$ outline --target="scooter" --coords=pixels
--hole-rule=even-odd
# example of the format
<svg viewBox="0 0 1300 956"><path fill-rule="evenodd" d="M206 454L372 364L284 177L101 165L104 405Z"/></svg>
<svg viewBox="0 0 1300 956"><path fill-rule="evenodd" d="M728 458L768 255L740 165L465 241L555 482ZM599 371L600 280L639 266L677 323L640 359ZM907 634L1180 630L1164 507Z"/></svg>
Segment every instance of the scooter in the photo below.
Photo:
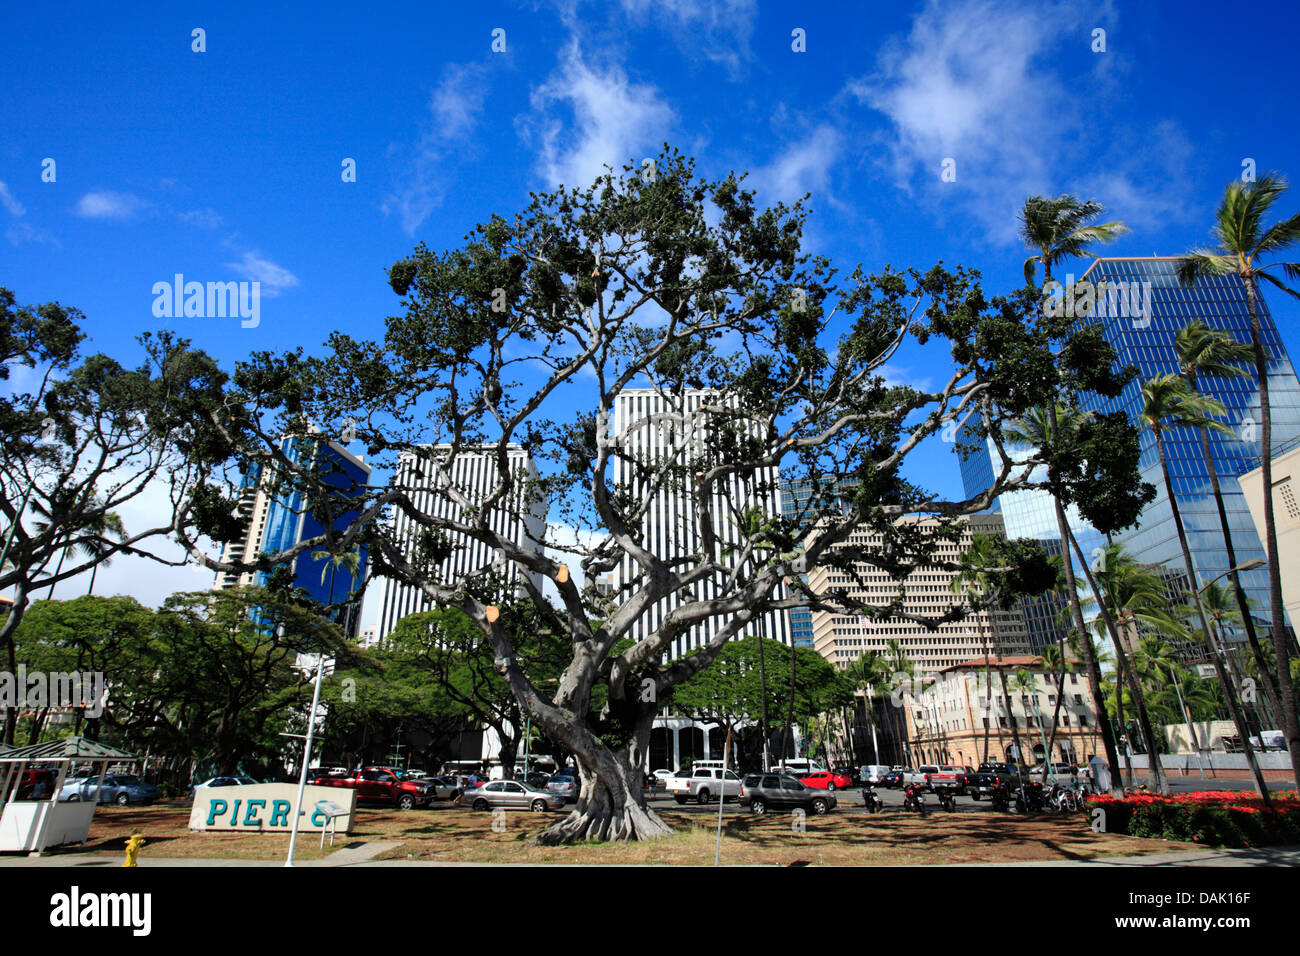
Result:
<svg viewBox="0 0 1300 956"><path fill-rule="evenodd" d="M954 812L956 807L955 797L947 787L937 789L937 798L942 809L948 812Z"/></svg>
<svg viewBox="0 0 1300 956"><path fill-rule="evenodd" d="M872 786L867 785L862 792L864 802L867 812L872 813L879 813L883 808L883 802Z"/></svg>
<svg viewBox="0 0 1300 956"><path fill-rule="evenodd" d="M911 784L905 790L905 795L903 805L904 812L910 810L918 812L923 818L926 814L923 792L923 786L919 784Z"/></svg>

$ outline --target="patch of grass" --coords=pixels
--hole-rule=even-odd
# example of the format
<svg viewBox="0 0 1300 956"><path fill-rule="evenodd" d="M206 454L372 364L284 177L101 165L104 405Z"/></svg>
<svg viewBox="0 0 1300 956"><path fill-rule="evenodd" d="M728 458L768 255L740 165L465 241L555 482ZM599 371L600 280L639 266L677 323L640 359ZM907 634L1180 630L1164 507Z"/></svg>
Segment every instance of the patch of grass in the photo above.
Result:
<svg viewBox="0 0 1300 956"><path fill-rule="evenodd" d="M1200 849L1195 845L1183 845L1110 833L1093 833L1083 816L1027 818L993 813L930 814L924 819L898 813L871 815L851 806L824 816L808 816L800 833L787 813L757 816L739 809L725 814L721 862L744 865L891 865L1085 860L1110 856ZM504 831L492 831L492 815L443 804L427 810L358 809L351 834L339 833L334 847L320 851L318 833L300 833L295 856L308 861L350 845L393 842L399 845L379 855L379 859L485 863L673 866L713 864L715 851L716 816L662 809L659 814L676 832L671 837L648 843L625 844L590 841L562 847L539 847L530 841L557 816L520 811L506 813ZM288 834L192 833L188 830L189 808L184 804L98 809L88 845L73 850L123 856L125 840L136 827L146 839L140 856L257 860L284 859L288 845Z"/></svg>

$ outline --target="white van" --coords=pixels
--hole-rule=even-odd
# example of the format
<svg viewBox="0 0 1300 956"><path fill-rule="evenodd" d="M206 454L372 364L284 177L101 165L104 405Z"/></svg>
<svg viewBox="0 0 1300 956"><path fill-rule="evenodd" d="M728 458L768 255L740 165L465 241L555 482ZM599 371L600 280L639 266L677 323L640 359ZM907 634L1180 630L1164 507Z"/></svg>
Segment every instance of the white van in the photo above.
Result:
<svg viewBox="0 0 1300 956"><path fill-rule="evenodd" d="M888 765L862 765L859 770L859 778L862 784L879 785L892 769Z"/></svg>

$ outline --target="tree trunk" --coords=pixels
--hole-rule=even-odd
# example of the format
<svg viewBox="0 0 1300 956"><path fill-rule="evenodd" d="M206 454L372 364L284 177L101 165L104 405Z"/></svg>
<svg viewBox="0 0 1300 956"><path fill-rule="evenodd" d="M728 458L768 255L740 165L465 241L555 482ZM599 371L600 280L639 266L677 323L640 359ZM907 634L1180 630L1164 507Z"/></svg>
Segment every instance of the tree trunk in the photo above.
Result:
<svg viewBox="0 0 1300 956"><path fill-rule="evenodd" d="M15 587L13 602L0 628L0 644L7 646L7 653L9 673L17 675L16 659L16 630L20 624L28 604L27 590L24 584L20 582ZM19 711L17 707L6 708L4 721L3 742L11 746L14 744Z"/></svg>
<svg viewBox="0 0 1300 956"><path fill-rule="evenodd" d="M1217 675L1224 689L1226 697L1260 796L1267 807L1270 802L1269 792L1249 740L1250 728L1241 710L1235 688L1224 668L1221 649L1217 647L1207 623L1180 508L1176 499L1166 457L1162 432L1158 424L1154 429L1159 459L1184 560L1184 564L1204 642L1211 652Z"/></svg>
<svg viewBox="0 0 1300 956"><path fill-rule="evenodd" d="M1285 622L1276 527L1273 506L1271 412L1268 382L1268 361L1264 351L1258 313L1255 283L1252 277L1244 277L1261 405L1261 462L1266 554L1269 562L1271 627L1282 716L1296 784L1300 788L1300 723L1297 719L1296 701L1290 671L1291 647L1285 632Z"/></svg>
<svg viewBox="0 0 1300 956"><path fill-rule="evenodd" d="M1099 612L1115 646L1116 660L1129 687L1142 733L1147 742L1148 754L1152 755L1154 750L1154 735L1143 695L1134 670L1128 666L1127 658L1115 620L1107 604L1077 541L1071 532L1070 541L1081 562L1089 586L1097 597ZM1169 795L1169 783L1157 756L1149 756L1149 775L1153 777L1159 792L1163 795Z"/></svg>
<svg viewBox="0 0 1300 956"><path fill-rule="evenodd" d="M1275 712L1280 713L1280 700L1277 679L1268 665L1258 638L1246 595L1241 585L1239 571L1232 570L1230 576L1249 645L1263 681L1265 692ZM1213 459L1208 429L1203 427L1198 429L1212 492L1214 496L1221 526L1229 569L1236 569L1238 562L1215 464ZM1188 378L1193 390L1197 390L1195 374L1189 374Z"/></svg>
<svg viewBox="0 0 1300 956"><path fill-rule="evenodd" d="M1113 795L1122 797L1122 787L1118 784L1122 778L1113 733L1109 725L1102 690L1102 677L1095 650L1083 618L1069 544L1071 537L1064 510L1059 500L1054 497L1055 509L1059 533L1062 541L1063 569L1069 602L1085 660L1096 719L1101 729L1102 741L1110 771ZM1050 412L1053 443L1057 430L1057 416L1054 404Z"/></svg>
<svg viewBox="0 0 1300 956"><path fill-rule="evenodd" d="M1124 727L1124 708L1122 700L1124 685L1122 665L1117 658L1115 680L1116 708L1116 720L1119 727ZM1132 742L1126 739L1126 745L1124 749L1124 757L1127 785L1131 788L1134 784L1134 774L1131 757Z"/></svg>
<svg viewBox="0 0 1300 956"><path fill-rule="evenodd" d="M544 830L535 840L538 845L554 846L587 840L612 841L643 841L669 836L673 831L646 805L641 770L632 764L625 752L613 752L596 741L591 746L579 746L574 753L580 776L581 789L577 805L568 816Z"/></svg>
<svg viewBox="0 0 1300 956"><path fill-rule="evenodd" d="M1046 782L1047 772L1047 767L1052 761L1051 752L1056 740L1060 713L1063 702L1065 678L1066 674L1064 660L1064 634L1058 638L1058 643L1061 648L1062 660L1057 687L1056 701L1052 721L1052 733L1046 743L1045 765L1042 780Z"/></svg>

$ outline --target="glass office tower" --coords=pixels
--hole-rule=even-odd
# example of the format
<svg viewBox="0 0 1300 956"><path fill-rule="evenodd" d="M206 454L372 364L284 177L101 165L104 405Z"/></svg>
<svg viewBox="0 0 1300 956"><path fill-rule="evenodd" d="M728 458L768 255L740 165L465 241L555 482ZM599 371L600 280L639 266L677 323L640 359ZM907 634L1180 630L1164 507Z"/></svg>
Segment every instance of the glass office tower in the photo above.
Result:
<svg viewBox="0 0 1300 956"><path fill-rule="evenodd" d="M1007 539L1029 539L1037 541L1048 555L1060 555L1064 550L1059 532L1053 498L1045 489L1007 491L995 498L988 511L1002 515ZM981 493L993 484L996 452L991 440L978 438L969 427L959 432L957 446L964 492L968 498ZM1022 598L1020 604L1028 628L1030 652L1037 653L1047 646L1056 646L1061 635L1059 615L1066 602L1051 592L1040 596ZM1082 518L1074 506L1066 508L1067 522L1086 558L1092 562L1106 543L1104 537ZM1086 586L1083 569L1077 556L1071 552L1078 582ZM1046 468L1039 467L1032 476L1032 480L1046 480ZM1028 450L1007 449L1013 460L1019 460ZM1096 608L1087 608L1084 614L1089 621L1097 614ZM963 449L970 452L962 459Z"/></svg>
<svg viewBox="0 0 1300 956"><path fill-rule="evenodd" d="M1092 318L1104 326L1106 337L1117 350L1120 366L1134 364L1140 373L1116 400L1083 395L1084 408L1101 412L1123 409L1138 424L1141 410L1141 382L1147 379L1179 370L1173 341L1176 331L1195 318L1212 328L1226 330L1242 343L1251 342L1244 283L1237 275L1205 279L1189 289L1181 287L1176 275L1179 259L1172 257L1106 258L1094 262L1081 277L1095 287L1104 282L1126 290L1125 305L1142 304L1141 308L1114 307L1111 301ZM1243 378L1202 377L1198 389L1225 404L1230 435L1211 435L1211 447L1238 562L1266 557L1236 476L1259 466L1261 450L1259 390L1252 364ZM1188 534L1195 569L1201 585L1228 569L1220 522L1197 430L1171 427L1165 430L1165 443L1174 489ZM1158 488L1158 497L1143 513L1139 526L1115 537L1137 561L1183 569L1182 556L1152 432L1142 429L1140 465L1144 479ZM1263 344L1270 355L1269 381L1275 455L1278 448L1300 437L1300 384L1262 295L1258 301ZM1265 568L1242 574L1242 584L1258 605L1257 616L1267 617L1268 577Z"/></svg>
<svg viewBox="0 0 1300 956"><path fill-rule="evenodd" d="M363 493L369 478L370 468L337 443L313 438L286 438L280 443L283 454L304 465L315 464L323 482L349 498ZM268 503L260 552L274 554L324 533L325 528L300 490L294 490L284 495L272 497ZM323 605L340 604L359 591L366 576L368 551L363 545L359 550L359 563L355 577L345 568L331 569L329 559L315 558L310 550L300 555L293 561L294 583ZM360 614L355 601L350 601L340 616L348 637L355 637L360 627ZM355 510L339 514L334 523L334 530L343 531L361 512ZM257 572L256 583L263 586L268 579L265 573Z"/></svg>

